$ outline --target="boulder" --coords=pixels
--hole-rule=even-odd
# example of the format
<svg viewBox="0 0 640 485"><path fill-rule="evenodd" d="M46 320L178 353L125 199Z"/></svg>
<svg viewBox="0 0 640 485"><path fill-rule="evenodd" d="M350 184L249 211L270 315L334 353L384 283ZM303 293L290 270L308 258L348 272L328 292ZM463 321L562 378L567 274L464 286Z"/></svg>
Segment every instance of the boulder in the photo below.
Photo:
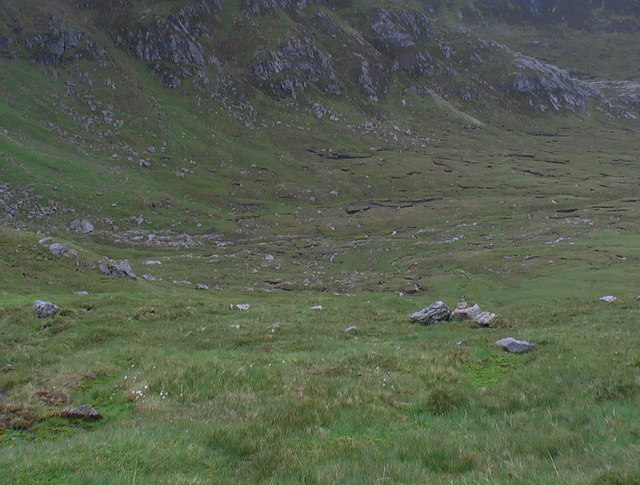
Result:
<svg viewBox="0 0 640 485"><path fill-rule="evenodd" d="M412 314L409 316L409 320L414 323L419 323L423 325L430 325L441 321L445 321L449 319L451 313L447 305L441 301L436 301L428 307Z"/></svg>
<svg viewBox="0 0 640 485"><path fill-rule="evenodd" d="M68 248L65 244L61 243L53 243L48 246L48 248L52 254L53 254L57 257L73 258L77 258L78 255L76 250Z"/></svg>
<svg viewBox="0 0 640 485"><path fill-rule="evenodd" d="M531 351L535 348L535 344L522 340L518 340L512 337L508 337L495 342L495 344L502 347L507 351L511 353L523 353Z"/></svg>
<svg viewBox="0 0 640 485"><path fill-rule="evenodd" d="M66 418L73 419L79 419L87 421L93 421L102 419L102 415L96 410L92 407L85 404L78 407L66 410L61 413L61 416Z"/></svg>
<svg viewBox="0 0 640 485"><path fill-rule="evenodd" d="M37 300L34 304L34 308L36 311L38 318L45 318L50 317L54 315L59 312L60 308L58 306L51 302L41 300Z"/></svg>
<svg viewBox="0 0 640 485"><path fill-rule="evenodd" d="M85 219L84 220L76 219L69 225L70 229L77 232L86 233L90 233L94 231L94 225L89 221Z"/></svg>
<svg viewBox="0 0 640 485"><path fill-rule="evenodd" d="M99 267L101 272L108 275L112 275L120 278L127 277L137 280L137 278L131 267L129 263L126 260L119 263L101 263Z"/></svg>
<svg viewBox="0 0 640 485"><path fill-rule="evenodd" d="M478 304L474 304L473 306L469 307L466 301L461 300L450 315L449 320L460 319L470 319L482 326L489 326L497 320L497 316L493 313L482 311Z"/></svg>

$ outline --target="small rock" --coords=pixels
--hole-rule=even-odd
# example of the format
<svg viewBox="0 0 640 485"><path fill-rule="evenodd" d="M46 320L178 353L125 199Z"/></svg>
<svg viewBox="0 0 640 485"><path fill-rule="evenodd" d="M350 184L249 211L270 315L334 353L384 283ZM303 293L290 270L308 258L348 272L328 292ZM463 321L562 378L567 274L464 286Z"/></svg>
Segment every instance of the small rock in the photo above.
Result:
<svg viewBox="0 0 640 485"><path fill-rule="evenodd" d="M207 284L205 284L201 283L201 284L196 285L196 290L209 290L209 288Z"/></svg>
<svg viewBox="0 0 640 485"><path fill-rule="evenodd" d="M238 310L245 311L249 310L251 306L250 304L231 304L230 307L230 309L234 309Z"/></svg>
<svg viewBox="0 0 640 485"><path fill-rule="evenodd" d="M66 410L60 414L61 416L66 418L73 419L79 419L89 421L99 420L103 418L101 414L95 409L88 405L85 404L78 407Z"/></svg>
<svg viewBox="0 0 640 485"><path fill-rule="evenodd" d="M522 353L531 351L535 348L535 344L522 340L523 341L510 337L508 337L495 342L495 344L502 347L507 351L511 353Z"/></svg>
<svg viewBox="0 0 640 485"><path fill-rule="evenodd" d="M600 298L600 301L611 303L616 301L618 299L614 296L608 295L609 296L604 296Z"/></svg>
<svg viewBox="0 0 640 485"><path fill-rule="evenodd" d="M640 302L640 296L637 296L636 298L637 299L635 300Z"/></svg>
<svg viewBox="0 0 640 485"><path fill-rule="evenodd" d="M0 392L0 403L2 403L6 398L6 394L1 391Z"/></svg>
<svg viewBox="0 0 640 485"><path fill-rule="evenodd" d="M154 281L158 280L156 277L151 274L144 274L143 273L142 278L149 281Z"/></svg>
<svg viewBox="0 0 640 485"><path fill-rule="evenodd" d="M274 256L270 254L268 254L265 256L265 260L270 261L274 260Z"/></svg>
<svg viewBox="0 0 640 485"><path fill-rule="evenodd" d="M469 343L465 341L459 341L455 343L457 344L455 345L463 347L468 347L469 345Z"/></svg>
<svg viewBox="0 0 640 485"><path fill-rule="evenodd" d="M34 304L34 309L36 310L38 318L45 318L50 317L54 315L59 312L60 308L56 305L50 302L45 301L41 300L37 300Z"/></svg>
<svg viewBox="0 0 640 485"><path fill-rule="evenodd" d="M83 290L79 290L81 291L75 291L74 294L82 296L87 295L88 295L88 292Z"/></svg>
<svg viewBox="0 0 640 485"><path fill-rule="evenodd" d="M46 237L40 240L39 241L40 244L47 245L52 243L52 238L50 237Z"/></svg>
<svg viewBox="0 0 640 485"><path fill-rule="evenodd" d="M423 325L430 325L442 321L448 320L451 313L447 305L441 301L436 301L428 307L412 314L408 317L410 321L419 323Z"/></svg>
<svg viewBox="0 0 640 485"><path fill-rule="evenodd" d="M143 159L139 161L139 166L143 168L149 168L151 165L152 164L148 161Z"/></svg>
<svg viewBox="0 0 640 485"><path fill-rule="evenodd" d="M344 329L344 332L348 334L353 334L357 333L358 327L356 326L351 326Z"/></svg>
<svg viewBox="0 0 640 485"><path fill-rule="evenodd" d="M148 260L144 262L146 263L144 264L151 265L161 265L162 263L161 261L157 260Z"/></svg>
<svg viewBox="0 0 640 485"><path fill-rule="evenodd" d="M324 309L322 305L314 305L316 306L311 306L310 309L316 311L322 311Z"/></svg>
<svg viewBox="0 0 640 485"><path fill-rule="evenodd" d="M147 152L152 153L156 153L156 151L157 151L155 146L148 146L147 148Z"/></svg>
<svg viewBox="0 0 640 485"><path fill-rule="evenodd" d="M69 227L73 230L77 232L90 233L94 231L94 225L89 221L85 219L85 220L76 219L71 223Z"/></svg>

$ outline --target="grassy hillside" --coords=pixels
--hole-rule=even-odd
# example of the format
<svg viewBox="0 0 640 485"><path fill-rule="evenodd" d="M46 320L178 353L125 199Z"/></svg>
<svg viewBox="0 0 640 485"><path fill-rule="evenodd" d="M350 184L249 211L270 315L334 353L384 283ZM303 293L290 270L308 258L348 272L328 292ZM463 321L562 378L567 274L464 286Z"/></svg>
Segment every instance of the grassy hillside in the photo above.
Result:
<svg viewBox="0 0 640 485"><path fill-rule="evenodd" d="M579 77L634 81L635 33L578 33L566 25L522 25L469 16L466 1L451 6L349 2L270 10L266 2L176 2L0 3L0 397L0 470L6 483L186 483L481 483L640 484L639 452L638 270L640 255L637 157L638 122L590 97L582 109L540 110L526 100L549 100L548 91L516 96L504 84L516 76L512 53L481 38L551 62ZM462 320L425 327L408 323L407 315L441 299L453 307L461 297L499 315L489 329ZM190 20L188 31L209 58L201 65L195 48L186 62L154 58L152 48L174 18ZM536 343L535 351L522 355L507 354L493 343L507 335ZM62 417L65 408L91 404L104 418L92 423ZM139 278L119 278L99 272L99 264L127 260ZM61 306L56 317L38 319L32 305L39 298ZM414 38L410 23L426 28L417 14L428 13L433 29ZM69 228L74 219L88 219L96 228L86 235ZM78 256L56 257L47 246L63 243ZM53 64L47 61L59 39L65 39L63 53ZM420 49L429 52L434 72L415 74L425 66ZM373 92L362 79L361 60L367 60ZM274 73L268 70L293 60L301 63ZM260 63L269 74L263 79L250 69ZM148 49L146 61L136 54L139 44ZM599 301L604 294L618 297L614 304ZM251 304L245 312L230 305Z"/></svg>

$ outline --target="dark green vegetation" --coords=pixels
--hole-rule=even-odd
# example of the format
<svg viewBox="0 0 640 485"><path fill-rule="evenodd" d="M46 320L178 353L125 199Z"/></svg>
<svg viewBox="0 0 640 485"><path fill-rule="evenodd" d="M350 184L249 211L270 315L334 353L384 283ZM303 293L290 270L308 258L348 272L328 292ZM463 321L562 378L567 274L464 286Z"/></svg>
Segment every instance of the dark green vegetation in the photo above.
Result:
<svg viewBox="0 0 640 485"><path fill-rule="evenodd" d="M500 15L501 2L406 2L315 2L302 8L290 2L18 2L0 1L0 210L0 430L0 473L3 483L115 484L126 483L476 483L639 484L640 419L640 360L638 263L640 256L637 87L607 85L582 100L586 80L637 81L634 16L612 5L591 11L578 32L560 18L533 20L516 8ZM462 296L499 315L496 326L484 330L462 321L423 327L408 324L406 315L442 298L452 306ZM130 261L139 280L115 278L88 267L107 258ZM59 417L65 408L88 403L105 416L99 423L84 423ZM492 344L508 335L537 343L535 352L514 357ZM526 71L517 50L567 69L568 80L546 66ZM47 236L76 250L78 258L57 258L39 240ZM36 299L52 300L62 308L54 318L37 319L32 306ZM72 219L90 219L96 230L85 235L67 229ZM598 300L609 293L619 298L613 305ZM247 312L229 308L239 303L252 304ZM478 40L495 40L512 50Z"/></svg>

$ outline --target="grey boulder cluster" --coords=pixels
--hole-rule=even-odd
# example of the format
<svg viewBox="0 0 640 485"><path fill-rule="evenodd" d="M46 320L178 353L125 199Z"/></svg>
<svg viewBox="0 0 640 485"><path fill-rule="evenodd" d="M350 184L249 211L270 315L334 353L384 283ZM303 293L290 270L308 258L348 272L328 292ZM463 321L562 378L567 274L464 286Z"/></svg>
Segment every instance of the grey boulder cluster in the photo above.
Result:
<svg viewBox="0 0 640 485"><path fill-rule="evenodd" d="M86 262L86 266L92 269L98 268L104 274L119 277L130 277L136 281L137 277L128 261L115 262L111 260L107 260L99 263ZM82 264L77 250L69 247L66 244L54 242L49 236L40 240L40 244L46 246L53 255L59 258L75 259L78 266ZM78 221L77 227L87 229L89 228L82 223L89 221ZM84 229L82 232L86 232Z"/></svg>
<svg viewBox="0 0 640 485"><path fill-rule="evenodd" d="M469 306L463 298L452 312L444 301L436 301L428 307L414 313L409 316L409 320L413 323L418 323L424 325L432 325L436 323L450 321L456 319L468 319L473 321L483 327L488 327L497 320L496 314L490 312L482 311L478 305ZM535 349L535 344L529 342L524 340L519 340L512 337L506 337L494 343L503 348L510 353L524 353ZM469 345L465 342L459 342L458 345Z"/></svg>
<svg viewBox="0 0 640 485"><path fill-rule="evenodd" d="M476 304L469 306L467 302L463 299L458 304L454 310L450 311L449 307L442 301L436 301L428 307L414 313L409 316L409 320L414 323L418 323L424 325L431 325L440 322L458 319L469 319L481 326L488 327L496 321L497 317L495 313L484 311Z"/></svg>

